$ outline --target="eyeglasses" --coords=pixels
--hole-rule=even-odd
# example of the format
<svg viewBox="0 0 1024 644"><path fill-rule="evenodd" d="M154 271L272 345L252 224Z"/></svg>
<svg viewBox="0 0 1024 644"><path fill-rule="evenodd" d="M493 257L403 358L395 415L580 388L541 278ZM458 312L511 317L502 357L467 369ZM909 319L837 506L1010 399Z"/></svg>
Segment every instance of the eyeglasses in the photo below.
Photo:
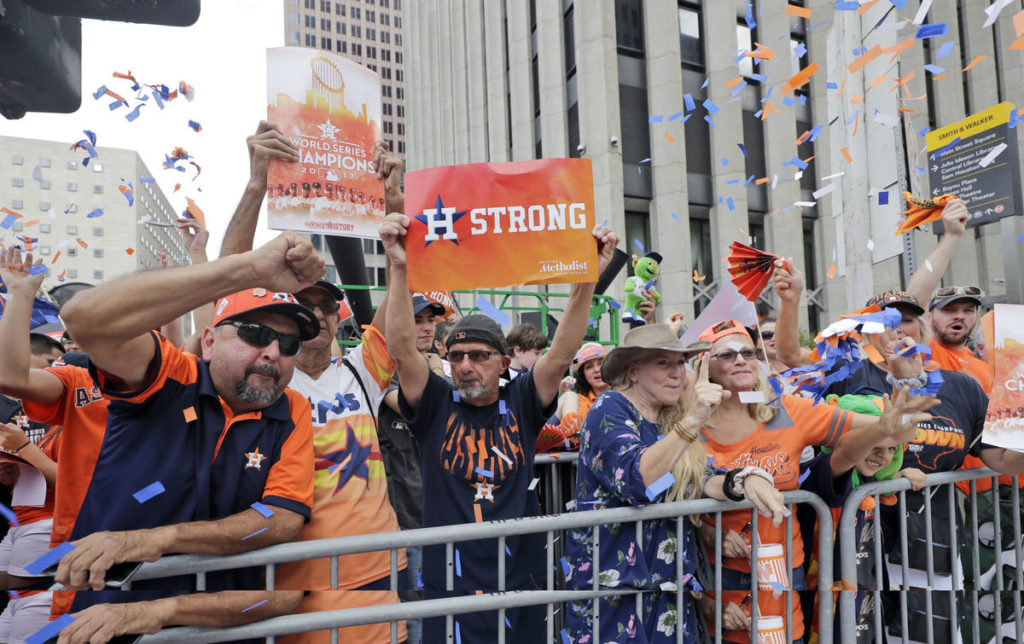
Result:
<svg viewBox="0 0 1024 644"><path fill-rule="evenodd" d="M470 357L471 362L478 363L485 363L492 355L500 355L498 351L478 350L463 351L459 350L452 350L448 352L448 359L450 363L456 364L461 363L466 356Z"/></svg>
<svg viewBox="0 0 1024 644"><path fill-rule="evenodd" d="M328 315L336 313L340 310L340 306L336 301L326 300L313 301L297 298L298 303L312 311L316 308L319 308L323 314Z"/></svg>
<svg viewBox="0 0 1024 644"><path fill-rule="evenodd" d="M936 291L933 297L936 298L948 298L948 297L961 295L975 297L980 297L984 295L984 293L979 287L971 286L964 287L958 286L951 287L943 287Z"/></svg>
<svg viewBox="0 0 1024 644"><path fill-rule="evenodd" d="M761 332L761 338L764 340L769 340L774 338L775 332L773 331L765 331Z"/></svg>
<svg viewBox="0 0 1024 644"><path fill-rule="evenodd" d="M231 325L237 328L238 337L251 346L262 348L270 345L274 340L278 340L280 353L287 356L296 355L301 346L301 338L297 335L282 333L271 328L260 324L228 320L217 326Z"/></svg>
<svg viewBox="0 0 1024 644"><path fill-rule="evenodd" d="M755 359L760 359L761 353L751 348L747 348L740 351L727 350L711 356L712 358L727 362L735 362L737 355L741 356L746 361L752 361Z"/></svg>

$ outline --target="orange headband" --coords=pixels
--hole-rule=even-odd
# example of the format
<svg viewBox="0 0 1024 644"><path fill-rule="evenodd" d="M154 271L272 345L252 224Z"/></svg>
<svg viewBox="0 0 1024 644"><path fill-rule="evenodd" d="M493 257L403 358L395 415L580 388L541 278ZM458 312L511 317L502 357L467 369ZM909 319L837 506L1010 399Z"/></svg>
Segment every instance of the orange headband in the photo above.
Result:
<svg viewBox="0 0 1024 644"><path fill-rule="evenodd" d="M730 319L710 326L702 332L698 339L701 341L706 341L713 343L718 340L729 335L738 334L750 338L749 334L746 328L738 322Z"/></svg>

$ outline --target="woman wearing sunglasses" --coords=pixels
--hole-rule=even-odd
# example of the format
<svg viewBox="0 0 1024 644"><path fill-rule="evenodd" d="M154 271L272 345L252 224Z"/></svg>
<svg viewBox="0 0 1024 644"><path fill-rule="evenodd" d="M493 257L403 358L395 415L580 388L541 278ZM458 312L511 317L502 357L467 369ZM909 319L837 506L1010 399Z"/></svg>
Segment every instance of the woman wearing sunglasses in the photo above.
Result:
<svg viewBox="0 0 1024 644"><path fill-rule="evenodd" d="M917 421L929 416L919 413L933 404L931 397L915 396L899 405L889 405L881 417L858 414L825 405L815 405L808 399L783 394L775 401L757 359L757 354L746 328L736 321L730 320L709 327L699 338L711 344L707 356L709 381L728 393L703 425L704 447L717 469L756 468L769 474L778 490L796 490L799 486L799 464L802 451L808 446L825 446L835 450L842 435L850 429L876 431L879 440L910 430ZM747 534L750 510L722 513L722 571L724 639L731 642L749 643L750 615L743 603L751 587L750 563L752 538ZM803 568L804 548L799 529L793 529L792 556L793 569L783 586L788 590L806 590ZM786 533L781 514L768 514L769 521L758 522L757 541L761 544L786 544ZM758 608L762 616L786 616L786 599L781 594L765 592L759 595ZM794 640L802 640L804 627L799 598L793 596L791 625ZM728 498L740 500L733 486L725 485ZM715 545L711 536L708 544L713 551Z"/></svg>
<svg viewBox="0 0 1024 644"><path fill-rule="evenodd" d="M704 361L689 392L686 359L707 345L685 347L667 324L650 324L629 331L622 346L611 351L602 364L602 377L613 389L599 396L583 423L576 491L576 510L637 506L710 496L724 501L723 487L727 481L768 516L782 512L781 495L772 487L769 474L752 470L712 476L697 431L725 396L721 387L708 382L708 362ZM598 547L594 552L595 535L592 529L571 530L564 567L568 588L591 589L596 568L600 587L644 591L639 606L634 593L599 600L599 618L595 625L593 601L570 603L565 624L573 642L620 642L676 642L676 629L683 631L683 642L695 642L698 625L692 591L700 588L693 582L697 561L692 522L686 521L684 534L677 535L675 519L643 521L640 535L635 522L600 527ZM683 584L686 597L679 607L675 588L667 589L663 584ZM684 579L677 579L677 557L683 558Z"/></svg>

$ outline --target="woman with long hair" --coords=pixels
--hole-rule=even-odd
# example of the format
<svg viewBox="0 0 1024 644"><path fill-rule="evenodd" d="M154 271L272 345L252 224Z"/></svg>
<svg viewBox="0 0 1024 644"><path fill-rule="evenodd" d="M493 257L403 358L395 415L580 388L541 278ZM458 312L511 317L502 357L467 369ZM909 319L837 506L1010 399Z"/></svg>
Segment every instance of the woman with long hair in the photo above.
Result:
<svg viewBox="0 0 1024 644"><path fill-rule="evenodd" d="M725 475L712 476L697 433L728 392L708 381L708 360L701 360L695 382L688 390L686 357L705 349L706 345L684 346L666 324L652 324L631 330L621 347L612 350L602 363L602 377L613 389L598 396L583 424L575 500L577 510L637 506L709 496L724 500ZM686 521L684 535L676 534L676 520L644 520L640 535L634 522L599 527L598 580L600 587L643 591L639 604L633 593L600 599L598 624L594 623L594 602L571 602L565 624L571 642L676 642L675 629L683 629L684 641L695 642L697 625L694 601L684 601L685 609L676 606L675 584L690 585L697 566L692 523ZM568 588L592 588L594 536L593 529L570 530L564 569ZM782 518L782 500L766 473L750 467L738 481L738 472L730 472L731 478L764 515L778 523ZM684 579L677 579L675 557L683 557ZM600 639L591 637L597 625Z"/></svg>

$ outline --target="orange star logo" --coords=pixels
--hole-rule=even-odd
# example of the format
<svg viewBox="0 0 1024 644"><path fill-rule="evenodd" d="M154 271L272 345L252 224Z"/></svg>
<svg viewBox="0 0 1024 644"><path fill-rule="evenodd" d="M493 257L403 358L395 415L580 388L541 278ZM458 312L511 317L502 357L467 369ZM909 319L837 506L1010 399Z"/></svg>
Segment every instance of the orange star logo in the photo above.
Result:
<svg viewBox="0 0 1024 644"><path fill-rule="evenodd" d="M261 454L258 447L253 452L249 452L245 454L247 461L245 468L255 467L257 470L261 470L261 464L267 457Z"/></svg>

